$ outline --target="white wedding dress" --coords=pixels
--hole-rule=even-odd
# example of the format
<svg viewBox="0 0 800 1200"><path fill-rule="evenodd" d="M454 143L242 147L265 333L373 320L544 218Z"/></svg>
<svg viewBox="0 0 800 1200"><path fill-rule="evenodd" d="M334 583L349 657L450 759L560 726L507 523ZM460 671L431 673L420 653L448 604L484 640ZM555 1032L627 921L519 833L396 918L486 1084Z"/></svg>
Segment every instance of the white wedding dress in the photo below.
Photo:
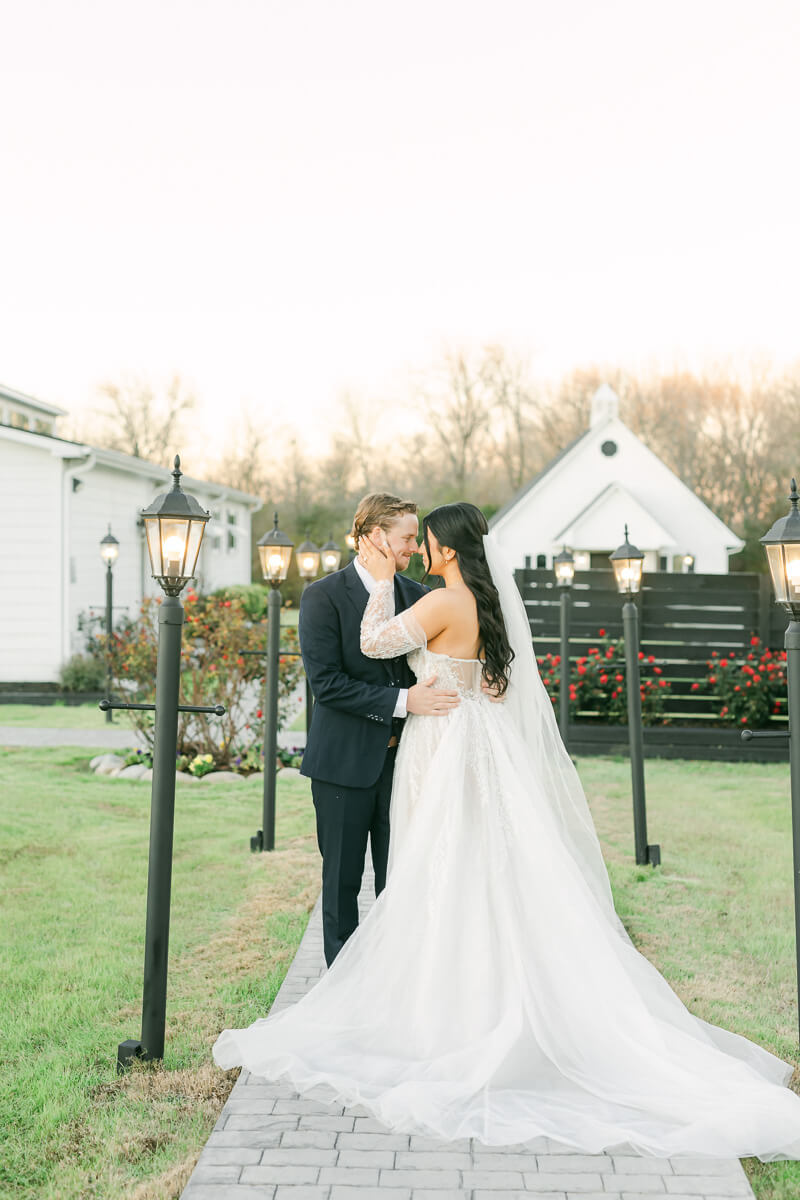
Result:
<svg viewBox="0 0 800 1200"><path fill-rule="evenodd" d="M588 1153L625 1145L650 1155L800 1158L800 1099L785 1086L793 1068L748 1040L693 1017L651 964L635 950L614 912L607 877L581 785L558 734L550 702L537 676L525 614L515 586L487 539L487 553L516 655L507 701L494 703L480 689L481 664L431 652L410 612L394 618L392 584L378 584L363 615L362 648L374 658L406 653L416 676L458 689L461 704L446 717L409 716L398 753L392 800L388 886L318 984L295 1006L244 1029L223 1031L215 1045L214 1058L224 1069L241 1064L256 1075L287 1080L301 1093L313 1088L343 1105L361 1104L388 1127L446 1139L473 1137L487 1144L514 1144L541 1135Z"/></svg>

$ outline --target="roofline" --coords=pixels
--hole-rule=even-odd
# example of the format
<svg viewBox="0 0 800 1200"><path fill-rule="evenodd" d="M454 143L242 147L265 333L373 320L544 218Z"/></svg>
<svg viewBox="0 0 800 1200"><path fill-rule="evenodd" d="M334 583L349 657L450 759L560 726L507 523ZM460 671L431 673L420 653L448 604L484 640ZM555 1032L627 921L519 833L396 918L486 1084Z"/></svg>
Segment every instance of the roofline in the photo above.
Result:
<svg viewBox="0 0 800 1200"><path fill-rule="evenodd" d="M8 440L32 443L41 446L46 443L52 455L62 458L95 456L95 465L124 471L149 478L154 487L172 483L172 473L170 469L141 458L120 452L100 448L52 435L23 430L0 424L0 435ZM204 480L183 474L183 481L190 488L211 494L210 499L229 499L246 504L255 512L265 505L262 498L227 485L210 480Z"/></svg>
<svg viewBox="0 0 800 1200"><path fill-rule="evenodd" d="M620 425L663 470L667 471L694 500L702 507L704 514L713 519L724 533L740 544L740 549L746 544L721 519L676 472L671 469L647 443L617 416L588 429L566 447L528 484L518 491L489 521L490 529L512 509L583 441L599 429L615 424ZM739 552L731 549L731 553Z"/></svg>
<svg viewBox="0 0 800 1200"><path fill-rule="evenodd" d="M623 493L646 514L655 525L668 537L673 536L662 525L658 519L638 497L632 495L624 485L615 479L600 490L584 507L579 513L575 515L561 531L560 535L552 540L552 544L564 543L564 534L569 527L576 524L604 497L616 491ZM661 543L662 546L673 546L677 544L673 541Z"/></svg>
<svg viewBox="0 0 800 1200"><path fill-rule="evenodd" d="M562 450L528 483L520 488L515 495L492 516L488 523L491 529L512 509L580 443L592 433L592 428L579 435Z"/></svg>
<svg viewBox="0 0 800 1200"><path fill-rule="evenodd" d="M0 384L0 396L13 402L23 403L53 416L63 416L67 415L67 410L43 402L33 397Z"/></svg>
<svg viewBox="0 0 800 1200"><path fill-rule="evenodd" d="M98 464L125 470L150 477L158 483L162 481L171 485L172 477L172 469L155 464L148 460L116 451L91 447L89 448L96 453ZM220 499L229 497L247 503L258 502L260 508L264 503L260 497L240 490L228 485L211 480L205 480L183 474L182 478L189 486L209 491L220 492Z"/></svg>

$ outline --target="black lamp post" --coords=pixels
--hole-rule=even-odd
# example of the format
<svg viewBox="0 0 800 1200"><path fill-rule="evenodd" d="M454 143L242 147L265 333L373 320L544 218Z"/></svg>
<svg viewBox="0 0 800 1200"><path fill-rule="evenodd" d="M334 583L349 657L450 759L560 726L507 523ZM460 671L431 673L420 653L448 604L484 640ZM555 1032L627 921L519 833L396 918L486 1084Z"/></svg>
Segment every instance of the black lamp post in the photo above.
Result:
<svg viewBox="0 0 800 1200"><path fill-rule="evenodd" d="M553 566L556 580L560 590L560 660L559 725L563 743L568 749L569 721L569 673L570 669L569 650L569 630L571 595L571 588L574 580L575 566L573 555L564 547L563 551L553 559Z"/></svg>
<svg viewBox="0 0 800 1200"><path fill-rule="evenodd" d="M180 457L175 456L172 490L158 496L141 514L144 523L152 573L166 594L159 607L159 634L155 705L114 703L110 707L155 710L152 787L141 1039L122 1042L118 1049L118 1065L122 1067L133 1058L162 1059L164 1050L175 790L178 710L224 714L223 706L179 706L181 636L184 612L178 596L194 573L209 513L180 486ZM110 702L102 701L100 707L106 709Z"/></svg>
<svg viewBox="0 0 800 1200"><path fill-rule="evenodd" d="M111 701L112 681L112 658L111 641L113 630L113 566L119 554L119 541L112 535L110 524L107 535L101 540L100 546L101 556L106 564L106 618L105 622L106 640L106 700ZM114 718L110 706L106 711L106 723L112 723Z"/></svg>
<svg viewBox="0 0 800 1200"><path fill-rule="evenodd" d="M787 674L791 791L795 923L798 1000L798 1018L800 1022L800 512L797 505L800 498L794 477L791 481L790 509L788 514L778 520L760 541L765 546L776 602L780 603L790 620L783 640L787 655ZM747 740L754 736L777 736L745 730L741 736Z"/></svg>
<svg viewBox="0 0 800 1200"><path fill-rule="evenodd" d="M275 809L278 709L278 680L280 649L280 585L286 580L294 543L278 529L278 514L274 513L274 528L259 540L258 547L264 580L269 583L265 710L263 804L262 827L251 840L251 850L256 851L272 851L275 844Z"/></svg>
<svg viewBox="0 0 800 1200"><path fill-rule="evenodd" d="M323 571L326 575L331 574L339 568L342 556L342 552L340 548L333 540L332 532L329 541L322 546L321 551L321 563Z"/></svg>
<svg viewBox="0 0 800 1200"><path fill-rule="evenodd" d="M354 533L350 529L345 536L345 542L349 556L348 561L352 561L355 556L356 550L356 543Z"/></svg>
<svg viewBox="0 0 800 1200"><path fill-rule="evenodd" d="M627 699L630 755L632 779L635 850L636 864L643 865L649 863L653 866L660 865L660 846L647 844L646 802L644 772L643 729L642 725L639 656L638 613L633 597L640 591L644 558L644 554L628 541L628 525L625 525L625 542L609 556L613 567L618 588L625 599L622 611L626 657Z"/></svg>
<svg viewBox="0 0 800 1200"><path fill-rule="evenodd" d="M321 553L318 547L311 540L307 532L306 539L297 549L298 574L303 581L303 591L317 576L319 569ZM313 696L307 674L305 680L306 722L306 734L310 731L313 704Z"/></svg>

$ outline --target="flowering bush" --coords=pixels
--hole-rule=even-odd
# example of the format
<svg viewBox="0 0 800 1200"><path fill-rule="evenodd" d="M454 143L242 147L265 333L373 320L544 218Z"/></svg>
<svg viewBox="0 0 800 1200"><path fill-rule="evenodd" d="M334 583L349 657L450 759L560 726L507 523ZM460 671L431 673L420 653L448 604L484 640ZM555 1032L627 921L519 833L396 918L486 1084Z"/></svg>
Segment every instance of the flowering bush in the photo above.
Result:
<svg viewBox="0 0 800 1200"><path fill-rule="evenodd" d="M624 638L612 639L602 628L598 636L598 643L570 664L569 691L570 720L589 716L609 724L627 724L627 700ZM665 724L664 701L670 690L670 686L653 656L640 652L640 686L643 724ZM562 672L560 655L548 654L537 659L542 679L554 705L559 703Z"/></svg>
<svg viewBox="0 0 800 1200"><path fill-rule="evenodd" d="M719 718L725 723L753 727L767 725L775 717L787 715L786 653L763 647L758 636L752 636L747 654L739 656L721 655L715 650L707 662L708 673L705 680L692 684L692 691L706 692L718 705Z"/></svg>
<svg viewBox="0 0 800 1200"><path fill-rule="evenodd" d="M231 756L230 768L234 771L246 775L263 770L263 745L261 739L250 742L248 746L240 746L235 749Z"/></svg>
<svg viewBox="0 0 800 1200"><path fill-rule="evenodd" d="M278 748L277 757L281 765L285 767L300 767L302 761L303 747L296 747L290 748Z"/></svg>
<svg viewBox="0 0 800 1200"><path fill-rule="evenodd" d="M141 765L151 769L153 765L152 751L146 750L136 747L127 751L124 756L124 766Z"/></svg>
<svg viewBox="0 0 800 1200"><path fill-rule="evenodd" d="M263 624L253 623L240 597L200 596L189 589L184 598L185 619L181 653L181 703L192 705L222 704L227 709L223 717L205 713L178 713L178 754L192 760L209 754L215 767L231 766L233 744L246 749L261 733L265 632ZM130 701L149 704L154 701L158 639L158 615L160 598L144 600L139 618L120 627L113 637L113 659L116 689ZM302 675L302 661L291 654L299 649L296 628L284 627L281 631L282 647L290 653L279 656L279 724L284 723L290 711L290 699ZM153 713L129 710L129 716L151 750L153 741Z"/></svg>
<svg viewBox="0 0 800 1200"><path fill-rule="evenodd" d="M210 754L198 755L189 762L188 769L189 773L199 778L215 770L216 766L213 756Z"/></svg>

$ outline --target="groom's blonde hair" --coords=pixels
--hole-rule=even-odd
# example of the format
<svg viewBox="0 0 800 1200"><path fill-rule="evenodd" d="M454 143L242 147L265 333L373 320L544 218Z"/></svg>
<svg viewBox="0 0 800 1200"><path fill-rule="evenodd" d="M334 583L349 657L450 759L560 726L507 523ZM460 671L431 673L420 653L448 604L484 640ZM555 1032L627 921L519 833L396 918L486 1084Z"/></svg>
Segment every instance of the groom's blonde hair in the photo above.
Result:
<svg viewBox="0 0 800 1200"><path fill-rule="evenodd" d="M371 493L360 499L353 521L352 532L357 550L360 537L377 526L387 533L396 519L408 513L416 514L418 510L417 503L386 493Z"/></svg>

